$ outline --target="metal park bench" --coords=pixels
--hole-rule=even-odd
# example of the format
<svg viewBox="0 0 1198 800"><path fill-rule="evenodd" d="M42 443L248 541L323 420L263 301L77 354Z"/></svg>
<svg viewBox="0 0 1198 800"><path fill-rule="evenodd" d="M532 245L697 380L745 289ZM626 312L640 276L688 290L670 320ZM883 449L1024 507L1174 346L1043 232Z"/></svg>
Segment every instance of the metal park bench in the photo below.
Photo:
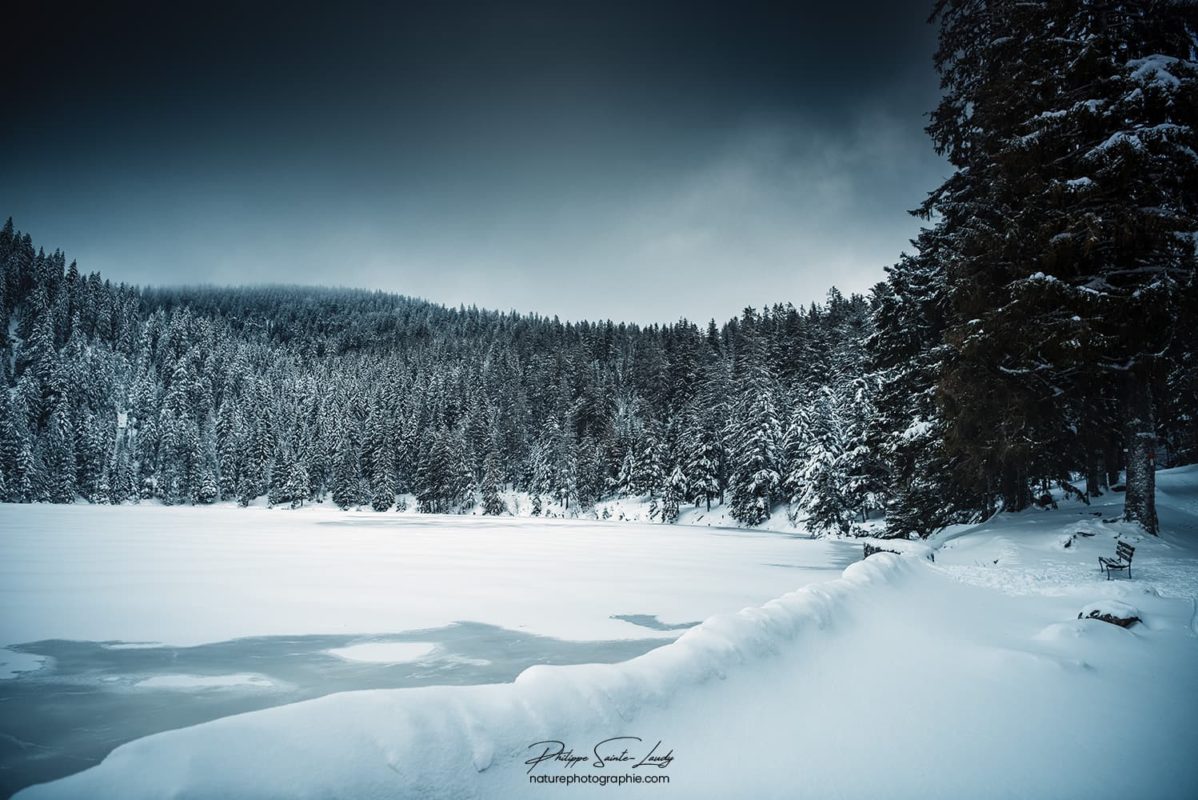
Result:
<svg viewBox="0 0 1198 800"><path fill-rule="evenodd" d="M1130 580L1131 574L1131 566L1135 548L1124 541L1118 541L1116 545L1116 553L1115 558L1099 557L1100 570L1106 570L1107 580L1110 580L1112 571L1125 570Z"/></svg>

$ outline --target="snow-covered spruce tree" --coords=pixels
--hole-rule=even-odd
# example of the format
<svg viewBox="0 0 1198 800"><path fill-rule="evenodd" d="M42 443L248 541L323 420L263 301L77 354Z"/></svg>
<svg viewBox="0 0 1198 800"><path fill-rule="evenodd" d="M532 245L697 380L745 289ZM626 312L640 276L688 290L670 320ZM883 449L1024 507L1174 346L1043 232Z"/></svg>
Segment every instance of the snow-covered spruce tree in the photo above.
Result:
<svg viewBox="0 0 1198 800"><path fill-rule="evenodd" d="M330 490L333 503L343 510L359 505L365 500L360 471L359 449L348 434L342 434L337 449Z"/></svg>
<svg viewBox="0 0 1198 800"><path fill-rule="evenodd" d="M665 523L674 523L679 516L681 503L685 502L688 496L688 484L687 479L680 467L676 465L672 470L665 484L662 494L662 500L660 508L661 521Z"/></svg>
<svg viewBox="0 0 1198 800"><path fill-rule="evenodd" d="M744 384L735 409L728 437L732 444L729 460L730 515L743 525L759 525L770 517L772 505L780 488L781 478L778 471L781 430L774 398L773 379L764 360L763 349L755 337L749 339Z"/></svg>
<svg viewBox="0 0 1198 800"><path fill-rule="evenodd" d="M572 500L577 500L577 472L571 445L563 428L556 417L550 417L545 423L533 452L533 467L532 488L535 493L551 499L564 509L569 509Z"/></svg>
<svg viewBox="0 0 1198 800"><path fill-rule="evenodd" d="M636 496L638 487L636 481L636 463L634 452L630 449L625 454L620 464L618 472L613 481L613 487L616 493L621 496Z"/></svg>
<svg viewBox="0 0 1198 800"><path fill-rule="evenodd" d="M267 398L261 396L255 400L259 405L253 410L256 418L249 437L245 463L240 477L239 502L244 506L268 491L271 484L271 467L275 455L276 439Z"/></svg>
<svg viewBox="0 0 1198 800"><path fill-rule="evenodd" d="M201 469L196 487L195 498L195 502L201 504L210 504L216 501L219 496L218 482L215 472L210 468L206 466Z"/></svg>
<svg viewBox="0 0 1198 800"><path fill-rule="evenodd" d="M310 416L310 425L305 434L305 450L308 478L308 498L314 502L322 503L330 482L334 460L335 451L331 446L332 441L329 433L336 427L329 417L323 400L314 401Z"/></svg>
<svg viewBox="0 0 1198 800"><path fill-rule="evenodd" d="M877 385L867 375L850 380L846 388L849 400L845 413L845 449L841 459L845 480L843 492L849 506L863 523L868 521L872 513L881 509L885 490L886 469L880 455L870 447L868 437L868 426L876 411L873 401L877 393Z"/></svg>
<svg viewBox="0 0 1198 800"><path fill-rule="evenodd" d="M599 443L588 433L579 440L573 455L573 462L576 466L577 503L583 508L589 508L601 499L607 489L607 467L602 449Z"/></svg>
<svg viewBox="0 0 1198 800"><path fill-rule="evenodd" d="M129 501L134 502L138 501L138 491L135 471L131 461L130 448L124 435L117 437L107 472L109 489L109 502L117 504Z"/></svg>
<svg viewBox="0 0 1198 800"><path fill-rule="evenodd" d="M395 477L394 460L391 445L392 439L387 421L391 417L382 406L379 400L372 407L366 420L361 460L366 470L371 507L376 512L388 511L395 503Z"/></svg>
<svg viewBox="0 0 1198 800"><path fill-rule="evenodd" d="M473 474L482 476L486 468L486 459L491 450L491 441L494 413L488 398L483 373L479 371L470 377L466 390L466 411L462 426L469 466Z"/></svg>
<svg viewBox="0 0 1198 800"><path fill-rule="evenodd" d="M32 502L38 498L38 486L44 482L44 473L34 456L32 447L29 441L23 441L18 452L14 487L11 491L14 498L19 502Z"/></svg>
<svg viewBox="0 0 1198 800"><path fill-rule="evenodd" d="M874 289L874 331L866 341L870 372L875 386L874 407L866 433L866 443L885 470L881 478L886 502L886 535L903 539L912 534L924 537L972 513L970 499L961 492L944 446L944 423L935 393L947 352L943 342L947 304L944 265L937 260L935 231L926 228L914 243L917 253L903 256L895 265L887 268L888 279Z"/></svg>
<svg viewBox="0 0 1198 800"><path fill-rule="evenodd" d="M852 501L847 493L848 481L845 456L847 451L848 437L845 427L846 405L845 398L829 387L822 387L813 397L801 480L802 492L799 498L799 506L806 515L806 525L812 532L831 531L846 533L850 530L854 511Z"/></svg>
<svg viewBox="0 0 1198 800"><path fill-rule="evenodd" d="M448 502L451 511L460 513L472 509L477 503L478 488L470 464L469 447L460 430L450 436L451 469Z"/></svg>
<svg viewBox="0 0 1198 800"><path fill-rule="evenodd" d="M1043 83L1045 58L1051 46L1037 40L1054 34L1043 29L1042 5L1001 2L1001 10L979 0L950 0L939 5L941 41L937 59L945 92L928 128L939 150L958 170L928 198L921 210L927 216L940 215L937 240L946 269L950 317L945 336L953 349L938 383L945 400L946 445L961 470L956 477L980 494L998 494L1006 510L1019 511L1031 502L1031 482L1060 472L1070 448L1064 442L1066 404L1050 402L1060 355L1039 350L1041 315L1064 313L1036 279L1035 253L1020 243L1020 226L1027 224L1025 181L1028 161L1018 157L1017 126L1044 109L1039 91L1027 90Z"/></svg>
<svg viewBox="0 0 1198 800"><path fill-rule="evenodd" d="M531 463L530 489L532 493L540 497L553 497L557 490L557 480L556 467L559 462L554 447L554 440L558 437L553 433L543 430L532 448ZM551 422L550 427L556 427L556 422Z"/></svg>
<svg viewBox="0 0 1198 800"><path fill-rule="evenodd" d="M218 460L220 467L218 486L221 497L228 499L236 496L237 488L245 446L245 434L243 420L235 400L227 396L221 403L217 414L216 425Z"/></svg>
<svg viewBox="0 0 1198 800"><path fill-rule="evenodd" d="M809 398L796 392L791 399L790 408L787 414L781 446L783 469L781 473L781 494L787 505L787 515L792 524L796 524L802 512L802 501L806 486L805 473L809 462L808 451L810 444L810 413L812 405Z"/></svg>
<svg viewBox="0 0 1198 800"><path fill-rule="evenodd" d="M936 215L948 273L949 319L945 339L954 349L941 378L948 451L957 460L957 478L974 492L998 495L1007 509L1018 510L1028 503L1031 483L1065 479L1079 461L1093 463L1110 427L1121 426L1128 469L1127 516L1155 532L1153 465L1156 437L1152 388L1177 329L1177 290L1194 270L1195 209L1193 7L1169 2L1031 3L945 0L936 6L942 32L937 61L945 92L929 129L938 148L958 170L924 204L925 215ZM1119 420L1100 419L1108 397L1114 398Z"/></svg>
<svg viewBox="0 0 1198 800"><path fill-rule="evenodd" d="M423 450L418 468L415 488L418 508L422 513L444 513L448 507L446 498L448 486L450 482L450 456L443 431L437 431Z"/></svg>
<svg viewBox="0 0 1198 800"><path fill-rule="evenodd" d="M499 478L499 470L498 459L492 449L486 456L484 467L484 474L481 493L482 514L487 515L492 515L496 516L508 513L508 509L501 496L502 488Z"/></svg>
<svg viewBox="0 0 1198 800"><path fill-rule="evenodd" d="M301 458L293 458L289 466L286 479L284 483L283 494L285 500L293 509L301 507L307 498L309 489L309 476Z"/></svg>
<svg viewBox="0 0 1198 800"><path fill-rule="evenodd" d="M417 498L420 510L426 513L451 513L473 505L475 490L473 479L468 466L463 438L443 428L434 435L420 466L417 483Z"/></svg>
<svg viewBox="0 0 1198 800"><path fill-rule="evenodd" d="M1153 395L1162 399L1163 409L1161 426L1170 456L1169 466L1192 463L1198 459L1198 337L1179 336L1174 338L1170 348L1168 366L1162 386ZM1198 331L1198 271L1181 286L1179 331Z"/></svg>
<svg viewBox="0 0 1198 800"><path fill-rule="evenodd" d="M633 486L637 489L636 494L648 494L652 500L661 496L666 480L666 462L667 450L664 433L661 423L656 420L648 420L644 426L641 445L634 462L634 477Z"/></svg>
<svg viewBox="0 0 1198 800"><path fill-rule="evenodd" d="M18 458L22 445L22 441L8 391L0 391L0 475L4 475L5 491L0 499L7 502L23 502L18 492L19 481Z"/></svg>
<svg viewBox="0 0 1198 800"><path fill-rule="evenodd" d="M101 483L104 483L109 450L109 443L106 438L109 425L102 426L96 415L89 410L84 412L77 422L75 449L76 453L77 470L76 483L80 493L88 502L97 502L108 493L107 489L101 489Z"/></svg>
<svg viewBox="0 0 1198 800"><path fill-rule="evenodd" d="M19 352L18 370L29 376L34 391L27 393L29 409L34 415L39 426L48 416L55 392L53 385L54 378L58 371L58 355L55 343L56 336L53 324L53 317L44 287L38 286L28 305L27 323L28 333L21 333L25 343Z"/></svg>
<svg viewBox="0 0 1198 800"><path fill-rule="evenodd" d="M39 452L34 454L42 469L32 472L38 480L33 484L34 495L40 501L58 503L73 503L76 496L75 476L76 468L73 427L66 399L60 399L54 401Z"/></svg>
<svg viewBox="0 0 1198 800"><path fill-rule="evenodd" d="M1078 100L1095 81L1106 107L1097 121L1080 112L1066 139L1092 146L1071 164L1073 182L1093 181L1082 189L1098 196L1087 197L1085 212L1076 213L1064 232L1092 234L1087 247L1075 243L1069 254L1076 264L1073 280L1090 289L1083 298L1090 314L1082 316L1097 332L1093 360L1120 385L1124 406L1124 441L1127 454L1126 516L1154 534L1158 527L1155 503L1155 476L1157 441L1156 408L1151 387L1168 370L1164 356L1174 342L1198 339L1184 321L1185 290L1192 287L1198 264L1195 249L1198 216L1198 62L1194 56L1198 25L1198 9L1193 5L1160 1L1116 4L1117 24L1103 23L1079 9L1068 19L1072 33L1089 41L1081 56L1088 67L1067 84L1072 99Z"/></svg>
<svg viewBox="0 0 1198 800"><path fill-rule="evenodd" d="M290 503L291 498L287 491L286 480L295 461L294 451L289 443L283 443L275 449L267 473L269 480L266 494L268 506L285 505Z"/></svg>
<svg viewBox="0 0 1198 800"><path fill-rule="evenodd" d="M720 464L722 456L719 428L705 411L697 407L697 403L692 402L686 411L680 433L681 467L687 478L687 495L684 500L697 506L705 505L706 510L710 512L712 499L720 497Z"/></svg>

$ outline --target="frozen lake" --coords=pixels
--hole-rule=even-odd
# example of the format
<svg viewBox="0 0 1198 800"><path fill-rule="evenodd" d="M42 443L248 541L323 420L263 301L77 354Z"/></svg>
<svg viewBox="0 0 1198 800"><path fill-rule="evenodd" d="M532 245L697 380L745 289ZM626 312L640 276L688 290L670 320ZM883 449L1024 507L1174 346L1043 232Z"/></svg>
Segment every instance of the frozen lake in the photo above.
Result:
<svg viewBox="0 0 1198 800"><path fill-rule="evenodd" d="M0 796L7 797L21 787L67 775L95 764L119 744L157 732L196 724L216 718L350 690L507 682L534 664L567 664L622 661L657 647L669 639L639 639L571 642L474 623L461 623L442 628L381 637L334 635L256 637L184 647L136 643L51 640L19 645L19 651L44 658L44 668L0 681Z"/></svg>
<svg viewBox="0 0 1198 800"><path fill-rule="evenodd" d="M533 664L618 663L660 646L706 617L758 604L808 583L832 579L860 555L857 546L778 533L625 523L356 513L311 508L297 512L259 509L0 505L0 648L0 789L5 797L20 787L85 769L128 740L221 717L349 690L508 682Z"/></svg>

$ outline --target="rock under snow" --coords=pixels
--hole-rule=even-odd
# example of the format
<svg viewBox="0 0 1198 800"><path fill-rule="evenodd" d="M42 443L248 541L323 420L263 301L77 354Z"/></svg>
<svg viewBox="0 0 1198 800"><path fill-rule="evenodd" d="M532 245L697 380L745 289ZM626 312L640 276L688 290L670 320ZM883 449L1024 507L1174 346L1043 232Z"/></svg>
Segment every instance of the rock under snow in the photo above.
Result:
<svg viewBox="0 0 1198 800"><path fill-rule="evenodd" d="M1113 600L1105 600L1085 606L1078 615L1078 619L1096 619L1126 628L1130 627L1141 620L1140 611L1131 605Z"/></svg>

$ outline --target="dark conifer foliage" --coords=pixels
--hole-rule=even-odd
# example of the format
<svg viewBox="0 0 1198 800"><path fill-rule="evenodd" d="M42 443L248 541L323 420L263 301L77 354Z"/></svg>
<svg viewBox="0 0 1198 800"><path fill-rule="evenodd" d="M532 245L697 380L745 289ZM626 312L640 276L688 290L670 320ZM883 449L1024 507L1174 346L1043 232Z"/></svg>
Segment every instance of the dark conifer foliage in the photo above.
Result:
<svg viewBox="0 0 1198 800"><path fill-rule="evenodd" d="M882 422L883 439L889 433L901 492L917 491L925 499L895 500L907 513L922 505L922 524L940 524L937 495L951 506L1021 510L1052 484L1073 492L1072 475L1085 475L1091 497L1126 470L1126 516L1155 532L1154 470L1161 459L1160 441L1171 443L1173 464L1186 456L1194 409L1184 401L1192 383L1196 330L1186 324L1184 308L1192 301L1198 221L1198 67L1192 59L1198 20L1193 4L1153 0L1098 2L1024 2L1020 0L942 0L935 7L942 34L936 62L945 92L928 129L937 148L957 170L926 200L919 213L936 223L917 242L918 256L898 264L883 296L874 347L878 365L936 388L938 412L918 411L909 435L932 434L916 476L937 464L951 471L952 486L931 495L908 483L895 421ZM903 337L926 338L910 371L897 362ZM899 322L898 302L908 302L915 324Z"/></svg>

